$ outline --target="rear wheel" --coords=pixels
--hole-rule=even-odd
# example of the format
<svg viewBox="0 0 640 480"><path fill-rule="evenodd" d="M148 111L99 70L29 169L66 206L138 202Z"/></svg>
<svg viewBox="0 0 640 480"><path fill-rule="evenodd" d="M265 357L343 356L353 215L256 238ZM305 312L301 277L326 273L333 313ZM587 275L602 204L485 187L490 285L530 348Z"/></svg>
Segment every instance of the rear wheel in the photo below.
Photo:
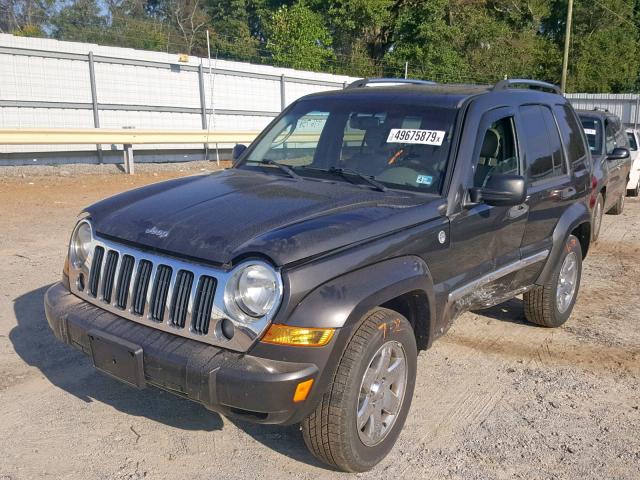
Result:
<svg viewBox="0 0 640 480"><path fill-rule="evenodd" d="M546 327L558 327L565 323L571 314L576 299L580 284L582 264L582 257L581 246L578 240L574 235L569 235L557 265L550 279L543 285L537 286L527 292L523 296L525 311L525 316L529 322Z"/></svg>
<svg viewBox="0 0 640 480"><path fill-rule="evenodd" d="M595 206L594 205L592 224L593 225L592 232L592 242L596 242L599 236L603 213L604 200L602 194L598 194Z"/></svg>
<svg viewBox="0 0 640 480"><path fill-rule="evenodd" d="M413 330L406 318L391 310L378 308L367 315L351 339L340 361L333 383L312 414L302 421L302 430L305 443L311 452L320 460L344 471L359 472L369 470L384 458L392 448L404 424L412 399L416 375L417 351Z"/></svg>
<svg viewBox="0 0 640 480"><path fill-rule="evenodd" d="M625 203L626 195L626 191L624 191L616 203L611 209L608 213L614 215L619 215L623 213Z"/></svg>

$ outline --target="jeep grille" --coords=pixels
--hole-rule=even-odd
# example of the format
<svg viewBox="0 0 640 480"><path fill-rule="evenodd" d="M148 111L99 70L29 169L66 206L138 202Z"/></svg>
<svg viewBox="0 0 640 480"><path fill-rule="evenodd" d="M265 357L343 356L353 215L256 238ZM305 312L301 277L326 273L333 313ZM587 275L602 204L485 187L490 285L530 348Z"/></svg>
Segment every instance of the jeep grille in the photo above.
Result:
<svg viewBox="0 0 640 480"><path fill-rule="evenodd" d="M229 276L229 272L193 262L185 261L101 239L94 239L92 252L86 267L70 268L70 283L72 292L85 300L117 315L144 325L203 342L245 352L269 324L270 318L259 319L249 327L235 322L235 333L232 339L226 338L216 326L223 318L230 318L224 307L224 287Z"/></svg>

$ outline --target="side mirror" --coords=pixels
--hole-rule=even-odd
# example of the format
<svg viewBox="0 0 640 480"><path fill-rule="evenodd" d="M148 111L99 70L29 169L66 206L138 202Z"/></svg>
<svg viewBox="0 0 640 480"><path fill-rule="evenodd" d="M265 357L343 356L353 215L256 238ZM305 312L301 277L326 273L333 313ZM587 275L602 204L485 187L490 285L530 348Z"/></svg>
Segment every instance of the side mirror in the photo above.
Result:
<svg viewBox="0 0 640 480"><path fill-rule="evenodd" d="M237 160L244 152L247 148L247 146L243 144L237 144L233 147L232 152L232 158L233 160Z"/></svg>
<svg viewBox="0 0 640 480"><path fill-rule="evenodd" d="M518 205L524 202L526 198L526 185L524 177L518 175L504 174L496 174L490 176L487 180L484 187L474 187L469 190L469 196L472 203L483 203L493 206L513 206Z"/></svg>
<svg viewBox="0 0 640 480"><path fill-rule="evenodd" d="M629 158L630 156L630 152L627 148L621 147L615 147L611 154L607 155L607 160L624 160Z"/></svg>

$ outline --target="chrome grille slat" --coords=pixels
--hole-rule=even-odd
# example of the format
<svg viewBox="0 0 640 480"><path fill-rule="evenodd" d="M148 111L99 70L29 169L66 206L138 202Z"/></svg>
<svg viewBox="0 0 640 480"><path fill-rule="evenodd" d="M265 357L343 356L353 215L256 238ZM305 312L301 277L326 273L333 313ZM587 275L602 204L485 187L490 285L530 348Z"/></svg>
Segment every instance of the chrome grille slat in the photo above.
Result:
<svg viewBox="0 0 640 480"><path fill-rule="evenodd" d="M153 269L153 266L150 261L144 259L139 261L136 270L136 275L135 279L132 283L131 304L130 308L133 313L141 316L145 314L145 309L148 304L148 296L149 286Z"/></svg>
<svg viewBox="0 0 640 480"><path fill-rule="evenodd" d="M172 299L169 318L172 325L179 328L184 328L186 322L188 306L193 284L193 273L186 270L179 270L176 275L176 277Z"/></svg>
<svg viewBox="0 0 640 480"><path fill-rule="evenodd" d="M95 249L93 257L92 262L91 268L89 276L89 281L87 287L90 295L94 297L98 296L99 289L99 285L100 273L102 270L102 266L104 251L103 247L98 246Z"/></svg>
<svg viewBox="0 0 640 480"><path fill-rule="evenodd" d="M133 257L134 259L133 263L131 276L130 281L128 286L127 301L124 309L128 311L132 311L134 299L134 290L138 268L139 262L137 258Z"/></svg>
<svg viewBox="0 0 640 480"><path fill-rule="evenodd" d="M225 304L225 288L234 272L192 261L188 261L94 236L90 255L85 265L77 266L71 263L69 267L70 288L73 294L115 315L151 328L212 345L242 352L246 351L263 333L271 321L273 314L247 322L242 322L230 315ZM172 269L164 273L165 295L153 304L153 289L162 266ZM235 333L231 339L224 338L215 327L218 321L226 318L233 322ZM177 326L172 325L171 304L175 293L182 292L180 302L182 312ZM190 273L190 284L176 290L176 276L181 269ZM103 297L105 290L109 291L109 282L112 295L108 304ZM127 265L123 260L127 255L133 257L133 266ZM157 315L161 312L162 321L152 320L154 306ZM125 308L121 307L125 292L127 297ZM110 264L106 261L109 252L113 252ZM104 277L107 267L112 276ZM113 255L118 255L114 266ZM85 285L84 289L79 289L79 285ZM85 278L79 282L80 275ZM205 292L199 291L206 287Z"/></svg>
<svg viewBox="0 0 640 480"><path fill-rule="evenodd" d="M208 334L210 323L211 312L215 295L216 283L216 278L204 275L198 279L198 285L194 296L195 302L192 308L192 330L197 333L204 335Z"/></svg>
<svg viewBox="0 0 640 480"><path fill-rule="evenodd" d="M122 255L117 275L116 291L115 296L115 303L118 308L125 309L127 305L134 264L134 258L130 255Z"/></svg>
<svg viewBox="0 0 640 480"><path fill-rule="evenodd" d="M173 271L170 266L162 264L158 266L154 280L150 302L150 309L149 316L153 321L161 322L166 318L167 302L170 297L171 299L173 276Z"/></svg>
<svg viewBox="0 0 640 480"><path fill-rule="evenodd" d="M104 280L102 290L102 298L104 302L111 303L116 274L120 261L120 256L116 250L109 250L105 262L105 266L103 274Z"/></svg>
<svg viewBox="0 0 640 480"><path fill-rule="evenodd" d="M151 270L148 288L147 289L146 296L144 304L143 318L150 319L151 311L151 300L152 296L153 286L155 282L155 278L157 273L158 263L154 261L151 266Z"/></svg>

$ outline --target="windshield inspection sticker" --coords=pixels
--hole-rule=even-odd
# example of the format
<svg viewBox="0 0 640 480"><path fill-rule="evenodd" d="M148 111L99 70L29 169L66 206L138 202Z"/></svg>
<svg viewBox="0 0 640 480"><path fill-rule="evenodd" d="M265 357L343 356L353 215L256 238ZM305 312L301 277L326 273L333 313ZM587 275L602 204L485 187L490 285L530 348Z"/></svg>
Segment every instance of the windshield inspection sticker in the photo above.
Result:
<svg viewBox="0 0 640 480"><path fill-rule="evenodd" d="M433 177L429 175L418 175L416 181L416 183L425 185L429 186L432 185L433 181Z"/></svg>
<svg viewBox="0 0 640 480"><path fill-rule="evenodd" d="M387 143L421 144L440 146L443 142L446 132L444 131L416 129L401 129L391 129L387 139Z"/></svg>
<svg viewBox="0 0 640 480"><path fill-rule="evenodd" d="M586 135L596 135L596 133L597 133L595 129L591 129L585 128L584 130Z"/></svg>

